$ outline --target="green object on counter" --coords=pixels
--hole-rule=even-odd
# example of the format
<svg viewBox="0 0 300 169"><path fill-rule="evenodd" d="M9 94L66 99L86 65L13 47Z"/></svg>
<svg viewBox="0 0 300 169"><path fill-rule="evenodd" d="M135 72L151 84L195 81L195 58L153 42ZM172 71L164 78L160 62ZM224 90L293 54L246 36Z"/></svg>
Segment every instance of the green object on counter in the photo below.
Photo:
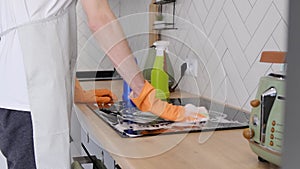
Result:
<svg viewBox="0 0 300 169"><path fill-rule="evenodd" d="M156 51L154 47L150 47L148 51L148 55L144 66L143 74L144 78L150 82L151 84L151 74L153 67L156 56ZM175 83L174 74L174 70L169 57L168 53L166 51L165 56L165 61L166 65L164 65L164 71L168 74L169 78L169 83L168 81L169 87L169 88L173 86Z"/></svg>
<svg viewBox="0 0 300 169"><path fill-rule="evenodd" d="M93 166L93 169L107 169L106 167L102 161L103 160L97 159L96 158L95 163ZM84 169L81 164L77 161L74 161L71 165L71 169Z"/></svg>
<svg viewBox="0 0 300 169"><path fill-rule="evenodd" d="M283 141L284 123L284 113L285 98L284 100L285 92L285 83L284 76L279 75L274 73L267 76L260 78L259 87L256 96L255 100L259 101L260 104L256 107L255 106L252 108L249 127L253 133L253 137L249 141L251 149L257 154L260 160L265 160L275 164L281 167L281 158Z"/></svg>
<svg viewBox="0 0 300 169"><path fill-rule="evenodd" d="M156 97L161 99L165 99L169 98L170 94L169 89L169 78L168 74L164 71L165 57L165 51L170 42L167 41L158 41L153 44L156 46L156 55L152 71L151 72L151 83L156 90Z"/></svg>
<svg viewBox="0 0 300 169"><path fill-rule="evenodd" d="M71 165L71 169L84 169L78 161L74 161Z"/></svg>

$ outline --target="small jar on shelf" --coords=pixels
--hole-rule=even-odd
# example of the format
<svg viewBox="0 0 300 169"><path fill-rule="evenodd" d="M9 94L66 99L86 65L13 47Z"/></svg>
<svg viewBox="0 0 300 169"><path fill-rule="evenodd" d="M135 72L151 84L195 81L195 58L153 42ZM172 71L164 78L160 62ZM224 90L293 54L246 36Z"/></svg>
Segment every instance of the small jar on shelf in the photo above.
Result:
<svg viewBox="0 0 300 169"><path fill-rule="evenodd" d="M175 4L176 0L155 0L154 4L158 5L158 12L156 16L156 18L153 24L153 28L156 30L163 30L174 29L178 29L176 28L175 27ZM162 8L163 4L167 4L169 3L173 3L173 8L172 21L167 21L166 17L163 16L163 10Z"/></svg>

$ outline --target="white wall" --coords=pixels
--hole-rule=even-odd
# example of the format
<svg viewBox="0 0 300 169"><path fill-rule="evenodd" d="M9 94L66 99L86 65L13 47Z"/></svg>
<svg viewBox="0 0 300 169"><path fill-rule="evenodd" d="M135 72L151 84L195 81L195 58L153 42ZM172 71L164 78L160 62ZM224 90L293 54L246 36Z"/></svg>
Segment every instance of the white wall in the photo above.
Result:
<svg viewBox="0 0 300 169"><path fill-rule="evenodd" d="M148 49L150 45L149 44L149 37L148 33L149 29L149 16L147 12L149 11L149 6L151 2L151 0L121 0L120 3L120 21L128 40L129 44L130 47L134 55L137 59L140 67L143 68L145 62L148 55Z"/></svg>
<svg viewBox="0 0 300 169"><path fill-rule="evenodd" d="M148 8L151 0L109 0L110 5L113 11L121 24L129 43L130 47L135 55L138 59L138 63L143 67L147 53L145 49L149 48L148 39L148 34L147 34L149 26L148 25L148 15L144 12L148 12ZM80 71L108 70L112 70L113 66L108 58L104 56L103 51L99 47L97 43L94 39L91 39L92 34L87 25L86 16L79 2L77 8L78 42L78 50L79 54L77 70Z"/></svg>
<svg viewBox="0 0 300 169"><path fill-rule="evenodd" d="M177 0L176 11L176 15L181 18L176 18L176 26L179 29L175 31L164 31L164 33L171 42L170 51L174 54L173 61L178 78L180 66L186 57L197 58L199 67L197 79L186 75L181 88L221 102L230 105L247 110L251 109L249 103L255 96L259 79L258 78L271 72L282 70L281 64L275 64L259 63L260 53L267 50L282 51L286 51L287 47L287 31L288 5L287 0ZM172 10L166 7L167 13Z"/></svg>

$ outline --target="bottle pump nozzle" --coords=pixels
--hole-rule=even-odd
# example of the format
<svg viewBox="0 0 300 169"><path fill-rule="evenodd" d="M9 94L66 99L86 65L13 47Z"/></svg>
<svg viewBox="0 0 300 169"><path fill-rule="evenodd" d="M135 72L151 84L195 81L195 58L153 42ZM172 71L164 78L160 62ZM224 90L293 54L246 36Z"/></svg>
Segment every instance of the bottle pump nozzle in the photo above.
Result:
<svg viewBox="0 0 300 169"><path fill-rule="evenodd" d="M156 41L155 43L154 41L154 46L156 46L157 54L157 56L164 56L164 51L168 49L167 48L169 45L170 44L169 41Z"/></svg>

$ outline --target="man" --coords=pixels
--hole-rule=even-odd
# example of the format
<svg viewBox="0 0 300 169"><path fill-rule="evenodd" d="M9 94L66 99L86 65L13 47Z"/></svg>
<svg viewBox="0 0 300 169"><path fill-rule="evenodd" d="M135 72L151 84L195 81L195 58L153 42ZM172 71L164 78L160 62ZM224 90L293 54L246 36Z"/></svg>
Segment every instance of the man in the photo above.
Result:
<svg viewBox="0 0 300 169"><path fill-rule="evenodd" d="M186 107L179 106L175 106L168 103L155 98L155 90L144 78L132 55L131 51L126 40L120 25L110 8L107 0L81 0L83 8L87 15L89 27L94 33L95 37L106 54L108 55L118 72L126 81L130 86L133 92L130 97L131 99L140 110L144 111L148 111L161 117L168 120L176 121L193 120L204 117L198 113L199 109L190 105Z"/></svg>
<svg viewBox="0 0 300 169"><path fill-rule="evenodd" d="M70 157L68 148L69 146L69 115L72 111L72 86L74 67L76 59L76 22L75 9L76 1L70 0L27 0L23 1L13 0L8 1L0 1L0 13L1 17L0 24L0 34L1 38L0 47L0 74L1 78L0 91L0 148L3 154L7 159L8 169L65 169L69 168Z"/></svg>
<svg viewBox="0 0 300 169"><path fill-rule="evenodd" d="M72 111L73 85L74 70L77 54L76 43L76 23L75 10L76 0L27 0L23 1L13 0L8 1L2 0L0 4L0 16L1 20L0 27L0 75L1 79L0 86L0 149L7 159L8 169L70 169L69 136L69 116ZM108 55L117 69L133 90L131 97L136 106L144 111L149 111L164 118L176 121L198 119L197 108L189 110L180 106L173 106L155 98L155 90L143 77L133 58L120 26L109 7L107 0L80 0L88 17L89 25L103 49ZM113 100L114 96L110 91L94 92L82 90L77 80L75 100L81 102L88 102L93 101L104 102ZM103 99L104 94L109 96Z"/></svg>

